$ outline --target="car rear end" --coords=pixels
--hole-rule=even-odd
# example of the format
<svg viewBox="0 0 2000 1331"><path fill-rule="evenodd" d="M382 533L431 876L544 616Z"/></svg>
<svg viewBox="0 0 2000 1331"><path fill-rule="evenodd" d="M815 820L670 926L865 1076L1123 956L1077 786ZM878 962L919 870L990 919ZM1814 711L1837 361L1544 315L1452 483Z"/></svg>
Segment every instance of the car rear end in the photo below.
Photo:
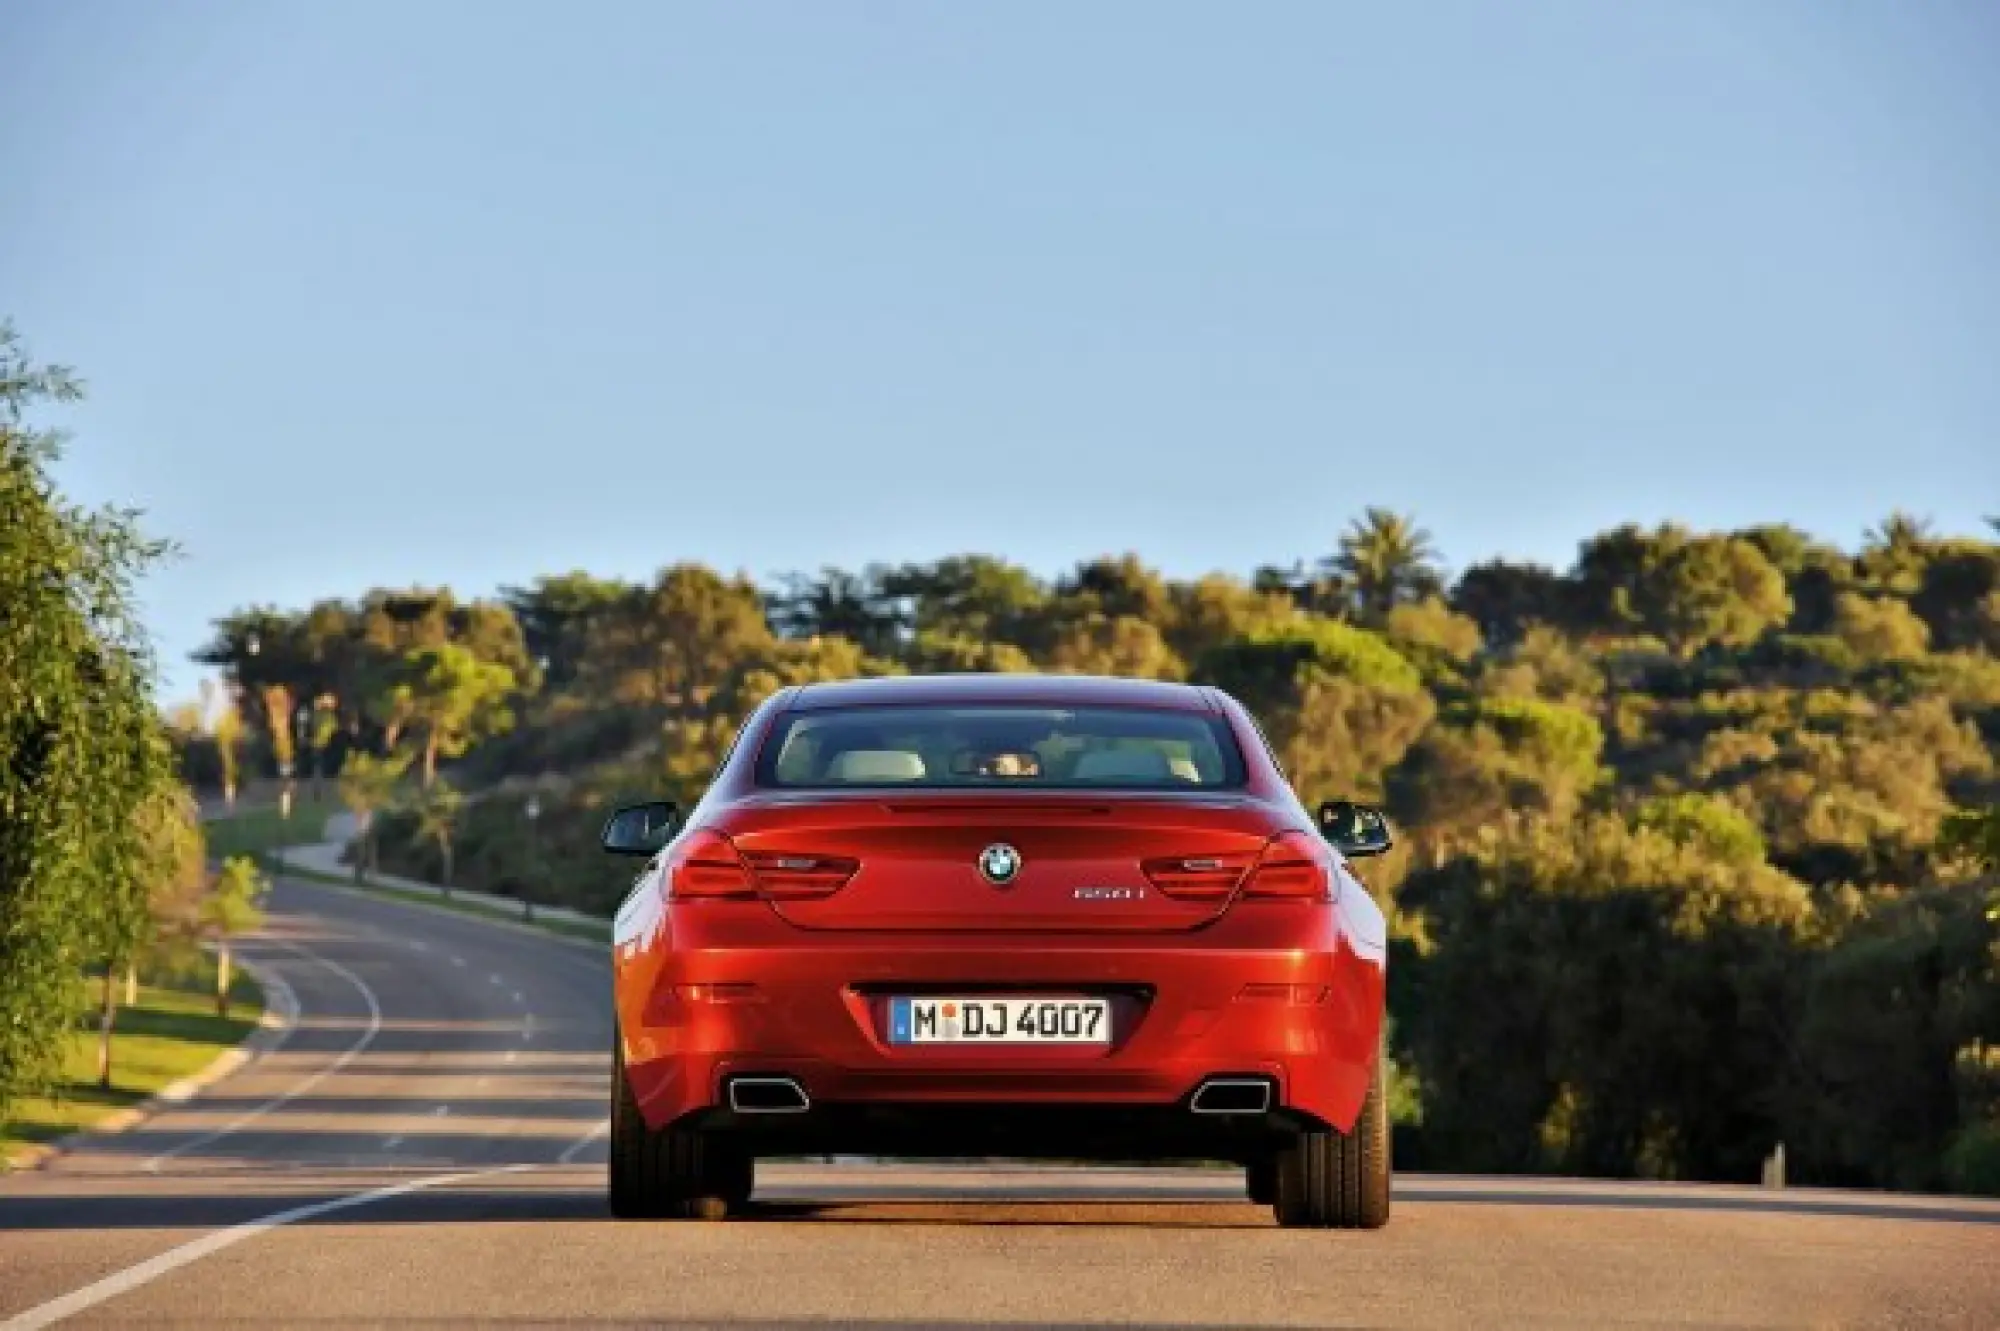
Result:
<svg viewBox="0 0 2000 1331"><path fill-rule="evenodd" d="M985 699L872 704L785 695L754 717L714 787L642 877L618 922L615 966L623 1077L647 1129L700 1133L752 1154L996 1155L1135 1160L1198 1157L1256 1162L1304 1131L1348 1133L1363 1113L1380 1049L1384 990L1383 918L1285 786L1246 715L1212 690L1150 692L1144 702Z"/></svg>
<svg viewBox="0 0 2000 1331"><path fill-rule="evenodd" d="M774 779L788 746L839 730L840 715L775 708L746 740L739 778L668 849L621 940L618 992L630 1074L647 1120L657 1126L690 1114L802 1140L853 1134L857 1122L913 1123L924 1115L856 1113L869 1107L939 1107L938 1130L897 1140L902 1153L957 1150L982 1131L975 1107L991 1107L999 1131L1020 1107L1166 1110L1172 1137L1221 1140L1268 1117L1295 1116L1345 1129L1359 1109L1379 1040L1384 975L1379 914L1268 768L1269 761L1218 701L1188 689L1188 709L1149 728L1156 737L1206 732L1217 763L1176 785L1088 776L1057 788L1022 777L958 782L824 780L826 763L789 782ZM949 726L973 709L909 708L904 717L876 708L877 734ZM1017 867L996 877L980 857L1001 846ZM1119 1133L1125 1154L1151 1153L1148 1134ZM1077 1153L1085 1143L1048 1142L1050 1153Z"/></svg>

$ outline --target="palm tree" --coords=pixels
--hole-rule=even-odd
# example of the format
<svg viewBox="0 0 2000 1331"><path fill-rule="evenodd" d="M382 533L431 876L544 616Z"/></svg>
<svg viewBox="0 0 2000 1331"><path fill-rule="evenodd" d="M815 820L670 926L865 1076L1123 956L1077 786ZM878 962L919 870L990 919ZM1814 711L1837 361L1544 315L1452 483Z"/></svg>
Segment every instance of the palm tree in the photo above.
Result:
<svg viewBox="0 0 2000 1331"><path fill-rule="evenodd" d="M1906 595L1916 591L1931 553L1934 529L1929 521L1899 510L1892 513L1877 527L1867 532L1864 539L1864 551L1858 563L1864 579L1883 591Z"/></svg>
<svg viewBox="0 0 2000 1331"><path fill-rule="evenodd" d="M1443 583L1429 532L1415 525L1415 520L1372 505L1340 538L1338 550L1325 564L1350 587L1358 617L1369 623L1381 623L1395 605L1437 594Z"/></svg>
<svg viewBox="0 0 2000 1331"><path fill-rule="evenodd" d="M1933 524L1927 520L1898 510L1891 513L1878 527L1871 529L1865 534L1864 548L1903 551L1919 546L1930 539L1933 533Z"/></svg>

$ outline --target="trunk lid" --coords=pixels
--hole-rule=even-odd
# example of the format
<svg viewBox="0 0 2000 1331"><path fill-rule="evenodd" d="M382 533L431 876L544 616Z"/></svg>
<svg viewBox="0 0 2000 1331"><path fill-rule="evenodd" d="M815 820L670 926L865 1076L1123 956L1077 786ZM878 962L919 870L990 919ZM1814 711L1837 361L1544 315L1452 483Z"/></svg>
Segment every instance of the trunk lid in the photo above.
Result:
<svg viewBox="0 0 2000 1331"><path fill-rule="evenodd" d="M1227 910L1236 882L1274 832L1284 825L1275 811L1242 795L1065 795L957 791L917 794L829 794L762 796L736 805L716 821L749 863L783 863L833 855L859 863L841 889L821 898L772 900L771 908L797 927L820 930L1138 933L1194 929ZM1012 876L982 874L982 856L999 845L1014 849L1017 867ZM1204 884L1189 892L1186 859ZM1005 870L1007 856L997 853L992 868Z"/></svg>

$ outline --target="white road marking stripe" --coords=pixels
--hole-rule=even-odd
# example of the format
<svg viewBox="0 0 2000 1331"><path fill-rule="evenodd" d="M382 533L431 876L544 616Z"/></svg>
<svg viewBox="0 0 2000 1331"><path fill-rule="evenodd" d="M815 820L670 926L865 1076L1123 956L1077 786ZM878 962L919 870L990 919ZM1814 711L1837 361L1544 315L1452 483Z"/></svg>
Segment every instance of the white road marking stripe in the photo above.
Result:
<svg viewBox="0 0 2000 1331"><path fill-rule="evenodd" d="M160 1277L265 1232L300 1221L428 1189L536 1168L532 1165L517 1164L461 1173L431 1176L279 1212L204 1235L56 1299L30 1309L0 1323L0 1331L36 1331L146 1285Z"/></svg>
<svg viewBox="0 0 2000 1331"><path fill-rule="evenodd" d="M403 1134L396 1134L386 1138L383 1144L385 1150L394 1150L404 1139Z"/></svg>
<svg viewBox="0 0 2000 1331"><path fill-rule="evenodd" d="M375 1038L381 1029L382 1013L377 997L365 981L343 965L298 946L273 940L262 940L289 950L327 967L355 987L368 1007L367 1026L358 1040L329 1064L282 1094L267 1101L219 1128L160 1154L145 1162L143 1172L157 1173L161 1165L190 1151L226 1137L305 1093L352 1062Z"/></svg>
<svg viewBox="0 0 2000 1331"><path fill-rule="evenodd" d="M568 1148L558 1158L558 1164L569 1164L586 1148L601 1137L609 1130L609 1119L598 1122L589 1132Z"/></svg>
<svg viewBox="0 0 2000 1331"><path fill-rule="evenodd" d="M496 986L505 986L505 979L498 973L490 973L488 978L490 983Z"/></svg>
<svg viewBox="0 0 2000 1331"><path fill-rule="evenodd" d="M420 940L406 940L409 946L414 950L422 953L426 953L430 951L430 945Z"/></svg>
<svg viewBox="0 0 2000 1331"><path fill-rule="evenodd" d="M448 958L453 966L463 968L467 964L462 957L455 956Z"/></svg>

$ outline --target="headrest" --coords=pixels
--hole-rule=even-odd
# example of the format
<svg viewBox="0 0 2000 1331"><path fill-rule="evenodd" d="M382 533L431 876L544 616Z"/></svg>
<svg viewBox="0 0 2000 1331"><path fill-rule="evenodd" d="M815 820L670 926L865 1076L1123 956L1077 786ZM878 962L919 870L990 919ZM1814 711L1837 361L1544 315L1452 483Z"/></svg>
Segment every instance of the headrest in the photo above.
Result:
<svg viewBox="0 0 2000 1331"><path fill-rule="evenodd" d="M1077 780L1124 780L1159 782L1171 779L1172 771L1166 756L1156 749L1097 749L1082 755L1075 766L1073 778Z"/></svg>
<svg viewBox="0 0 2000 1331"><path fill-rule="evenodd" d="M837 755L829 765L825 776L830 780L860 782L921 780L925 774L925 766L919 754L898 750L848 750Z"/></svg>

